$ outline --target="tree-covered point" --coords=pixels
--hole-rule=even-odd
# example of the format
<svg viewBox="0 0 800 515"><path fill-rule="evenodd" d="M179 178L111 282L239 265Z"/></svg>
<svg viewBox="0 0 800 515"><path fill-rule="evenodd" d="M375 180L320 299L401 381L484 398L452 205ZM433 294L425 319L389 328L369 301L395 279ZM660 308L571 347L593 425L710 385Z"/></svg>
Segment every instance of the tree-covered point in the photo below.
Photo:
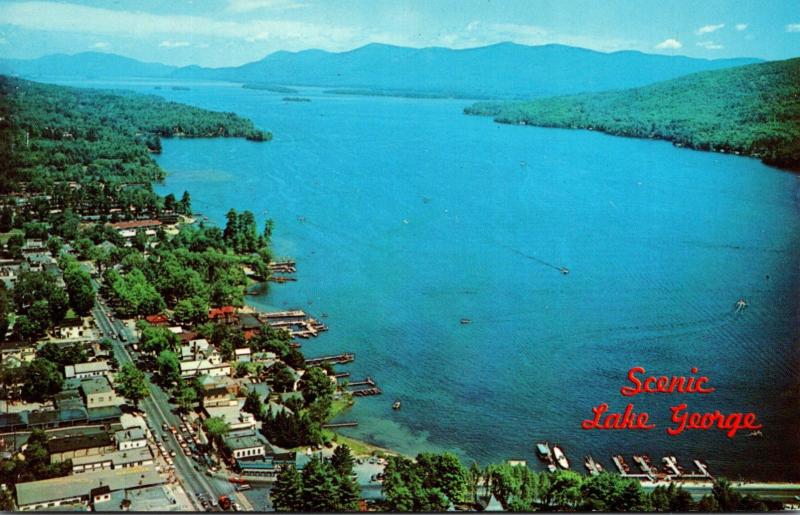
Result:
<svg viewBox="0 0 800 515"><path fill-rule="evenodd" d="M122 91L103 91L42 84L0 76L0 193L17 190L20 183L27 183L27 191L51 195L51 207L69 207L79 211L83 204L124 203L144 194L155 202L149 182L163 178L163 173L149 154L161 150L159 137L242 137L258 141L271 140L271 134L257 129L251 121L231 113L213 112L164 100L160 97L136 94Z"/></svg>
<svg viewBox="0 0 800 515"><path fill-rule="evenodd" d="M522 103L478 103L464 110L468 114L495 116L497 122L550 127L591 129L624 136L666 139L678 145L703 150L734 152L762 158L765 163L788 168L800 168L800 58L699 73L635 89L549 98Z"/></svg>

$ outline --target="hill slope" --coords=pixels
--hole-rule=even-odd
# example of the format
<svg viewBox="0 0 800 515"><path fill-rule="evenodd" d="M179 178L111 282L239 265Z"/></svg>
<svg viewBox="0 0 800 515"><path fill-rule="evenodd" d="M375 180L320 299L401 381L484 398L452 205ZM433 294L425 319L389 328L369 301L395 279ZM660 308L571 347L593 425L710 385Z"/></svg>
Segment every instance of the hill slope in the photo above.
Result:
<svg viewBox="0 0 800 515"><path fill-rule="evenodd" d="M73 55L59 54L54 54L31 60L5 59L0 60L0 73L7 74L15 74L29 78L48 77L67 77L97 79L132 77L160 78L166 77L177 68L159 63L147 63L114 54L93 52L85 52Z"/></svg>
<svg viewBox="0 0 800 515"><path fill-rule="evenodd" d="M477 98L522 98L639 86L700 71L723 68L758 62L754 59L705 60L678 56L655 55L632 51L606 53L559 45L530 46L503 43L484 47L458 50L434 47L418 49L378 44L371 44L348 52L334 53L317 50L295 52L276 52L259 61L233 68L212 69L196 67L180 68L173 73L174 78L214 79L258 83L324 86L339 88L347 87L380 92L441 94Z"/></svg>
<svg viewBox="0 0 800 515"><path fill-rule="evenodd" d="M635 89L549 98L522 103L478 103L464 110L467 114L492 115L497 122L554 127L598 130L616 135L666 139L678 145L704 150L739 153L759 157L766 163L789 168L800 168L800 58L752 65L730 69L704 72Z"/></svg>

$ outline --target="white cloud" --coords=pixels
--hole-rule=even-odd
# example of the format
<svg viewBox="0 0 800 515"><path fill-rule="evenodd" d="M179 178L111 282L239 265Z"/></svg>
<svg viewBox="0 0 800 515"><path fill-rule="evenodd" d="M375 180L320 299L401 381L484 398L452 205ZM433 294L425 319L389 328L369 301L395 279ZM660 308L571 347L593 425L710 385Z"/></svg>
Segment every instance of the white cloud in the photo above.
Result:
<svg viewBox="0 0 800 515"><path fill-rule="evenodd" d="M698 35L702 35L714 32L723 28L726 24L709 24L711 25L706 25L699 28L695 33Z"/></svg>
<svg viewBox="0 0 800 515"><path fill-rule="evenodd" d="M158 47L169 48L175 48L186 47L190 46L190 42L186 41L179 41L165 40L160 43Z"/></svg>
<svg viewBox="0 0 800 515"><path fill-rule="evenodd" d="M742 23L740 23L735 25L735 29L738 31L743 31L747 29L748 28L748 24Z"/></svg>
<svg viewBox="0 0 800 515"><path fill-rule="evenodd" d="M93 44L92 44L90 48L97 49L105 49L110 47L110 43L101 41Z"/></svg>
<svg viewBox="0 0 800 515"><path fill-rule="evenodd" d="M794 24L790 24L786 25L786 32L800 32L800 23L796 23Z"/></svg>
<svg viewBox="0 0 800 515"><path fill-rule="evenodd" d="M79 32L98 35L133 37L184 36L198 37L202 36L247 41L256 41L267 35L275 45L288 50L296 50L312 47L340 50L352 48L353 44L369 38L370 34L363 29L315 23L256 18L241 22L216 20L208 17L183 15L160 15L137 11L114 10L74 4L43 1L29 1L27 2L0 3L0 21L25 29L70 33ZM49 16L41 16L46 12Z"/></svg>
<svg viewBox="0 0 800 515"><path fill-rule="evenodd" d="M257 10L267 9L278 10L288 10L306 7L304 3L291 0L229 0L228 5L228 10L237 13L242 13L251 12Z"/></svg>
<svg viewBox="0 0 800 515"><path fill-rule="evenodd" d="M712 41L702 41L697 43L697 46L699 46L708 50L715 50L724 49L723 45L715 43Z"/></svg>
<svg viewBox="0 0 800 515"><path fill-rule="evenodd" d="M681 42L675 39L671 38L663 41L655 46L654 48L659 49L679 49L683 46Z"/></svg>

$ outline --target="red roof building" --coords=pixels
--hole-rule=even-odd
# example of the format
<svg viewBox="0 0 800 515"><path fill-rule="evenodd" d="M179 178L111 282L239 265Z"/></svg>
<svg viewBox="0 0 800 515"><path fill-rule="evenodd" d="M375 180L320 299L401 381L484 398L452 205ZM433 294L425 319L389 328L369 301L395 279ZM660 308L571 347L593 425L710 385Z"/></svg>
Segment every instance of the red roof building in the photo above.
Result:
<svg viewBox="0 0 800 515"><path fill-rule="evenodd" d="M145 320L149 323L153 325L167 325L169 322L169 318L164 314L158 314L154 315L145 316Z"/></svg>

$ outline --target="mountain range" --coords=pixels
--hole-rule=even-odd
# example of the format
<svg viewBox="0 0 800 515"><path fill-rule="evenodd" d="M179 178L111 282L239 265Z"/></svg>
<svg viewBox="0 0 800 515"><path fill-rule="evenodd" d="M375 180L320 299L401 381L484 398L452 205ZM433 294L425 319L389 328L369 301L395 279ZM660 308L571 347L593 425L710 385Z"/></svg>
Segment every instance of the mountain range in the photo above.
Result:
<svg viewBox="0 0 800 515"><path fill-rule="evenodd" d="M57 54L30 60L0 59L0 73L34 79L61 77L84 79L154 78L161 79L218 80L273 85L322 86L344 92L348 89L378 93L427 94L481 98L525 98L636 87L697 72L758 63L759 59L745 58L712 60L624 51L608 53L561 45L528 46L511 43L501 43L489 46L467 49L453 49L434 47L420 49L379 44L371 44L346 52L307 50L296 52L278 51L257 61L234 67L210 68L195 66L177 67L154 63L146 63L114 54L89 52L72 55Z"/></svg>

